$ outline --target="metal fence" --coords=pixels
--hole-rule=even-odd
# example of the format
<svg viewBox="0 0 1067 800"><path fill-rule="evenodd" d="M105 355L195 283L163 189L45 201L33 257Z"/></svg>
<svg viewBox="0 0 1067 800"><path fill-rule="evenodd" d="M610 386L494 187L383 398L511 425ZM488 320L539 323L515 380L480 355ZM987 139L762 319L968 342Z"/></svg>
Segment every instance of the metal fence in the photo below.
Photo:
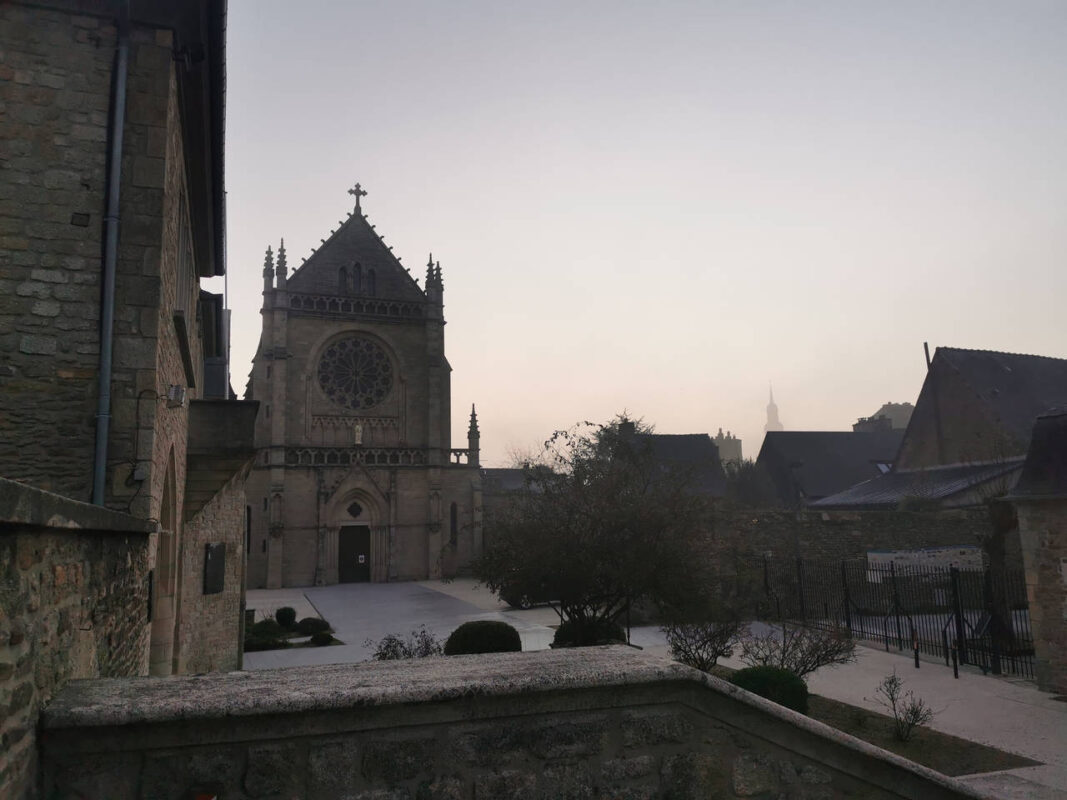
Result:
<svg viewBox="0 0 1067 800"><path fill-rule="evenodd" d="M887 649L916 650L951 662L954 649L960 663L973 665L991 673L1033 677L1033 643L1023 571L986 568L975 570L926 566L871 566L865 561L820 562L802 559L790 560L763 559L763 585L771 614L782 620L822 629L847 629L853 637L882 642Z"/></svg>

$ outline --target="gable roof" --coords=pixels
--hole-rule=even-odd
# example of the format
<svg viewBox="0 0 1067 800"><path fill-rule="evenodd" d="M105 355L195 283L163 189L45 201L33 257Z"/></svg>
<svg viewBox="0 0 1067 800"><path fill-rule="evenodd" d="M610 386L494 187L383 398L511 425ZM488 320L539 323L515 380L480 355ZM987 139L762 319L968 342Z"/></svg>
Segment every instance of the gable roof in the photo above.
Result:
<svg viewBox="0 0 1067 800"><path fill-rule="evenodd" d="M649 442L653 456L658 460L690 471L694 489L702 494L718 497L724 496L726 484L717 446L707 433L691 434L653 434L638 434L639 439Z"/></svg>
<svg viewBox="0 0 1067 800"><path fill-rule="evenodd" d="M808 499L825 497L881 474L877 464L892 464L903 436L903 431L890 429L874 431L771 431L766 433L757 461L768 469L778 489L780 500L791 505L801 498L789 495L799 492Z"/></svg>
<svg viewBox="0 0 1067 800"><path fill-rule="evenodd" d="M1039 417L1034 426L1032 439L1019 480L1013 493L1013 497L1024 498L1067 497L1067 413Z"/></svg>
<svg viewBox="0 0 1067 800"><path fill-rule="evenodd" d="M934 359L941 359L958 374L988 407L1007 433L1024 448L1029 442L1036 417L1067 406L1067 359L992 351L939 347L935 352Z"/></svg>
<svg viewBox="0 0 1067 800"><path fill-rule="evenodd" d="M863 482L811 503L809 507L819 509L895 509L908 500L940 501L945 507L953 505L951 498L995 481L997 486L1007 488L1014 484L1022 465L1022 458L1016 458L994 463L948 466L892 472Z"/></svg>
<svg viewBox="0 0 1067 800"><path fill-rule="evenodd" d="M290 292L340 296L339 272L342 266L351 271L357 263L361 266L365 285L371 269L375 277L375 297L386 299L427 302L427 297L411 275L389 249L361 211L355 211L331 235L287 280L287 288Z"/></svg>

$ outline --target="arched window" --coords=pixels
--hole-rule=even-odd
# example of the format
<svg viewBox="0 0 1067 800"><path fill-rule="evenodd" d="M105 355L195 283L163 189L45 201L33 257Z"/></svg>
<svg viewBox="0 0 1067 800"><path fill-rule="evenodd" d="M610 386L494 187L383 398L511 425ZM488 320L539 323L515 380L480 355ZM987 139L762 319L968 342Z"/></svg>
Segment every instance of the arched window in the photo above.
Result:
<svg viewBox="0 0 1067 800"><path fill-rule="evenodd" d="M352 274L352 292L355 294L361 294L363 290L362 267L360 263L356 262L353 267Z"/></svg>
<svg viewBox="0 0 1067 800"><path fill-rule="evenodd" d="M376 296L376 274L374 270L370 268L367 275L367 294L370 296Z"/></svg>
<svg viewBox="0 0 1067 800"><path fill-rule="evenodd" d="M343 295L348 295L350 291L349 277L347 267L341 266L338 272L338 292Z"/></svg>
<svg viewBox="0 0 1067 800"><path fill-rule="evenodd" d="M454 546L456 545L458 537L458 510L456 502L452 502L450 508L450 536L449 543Z"/></svg>

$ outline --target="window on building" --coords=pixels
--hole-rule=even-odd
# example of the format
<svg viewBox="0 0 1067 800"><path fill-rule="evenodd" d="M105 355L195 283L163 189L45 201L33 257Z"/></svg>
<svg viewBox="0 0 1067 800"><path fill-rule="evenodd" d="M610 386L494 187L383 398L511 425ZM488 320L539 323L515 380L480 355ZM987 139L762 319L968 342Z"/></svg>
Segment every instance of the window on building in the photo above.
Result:
<svg viewBox="0 0 1067 800"><path fill-rule="evenodd" d="M347 267L341 266L338 272L338 290L341 295L348 295L350 291L349 277Z"/></svg>
<svg viewBox="0 0 1067 800"><path fill-rule="evenodd" d="M374 270L370 269L367 274L367 284L366 293L371 296L376 296L376 274Z"/></svg>
<svg viewBox="0 0 1067 800"><path fill-rule="evenodd" d="M363 282L362 267L360 263L356 262L353 266L352 274L353 278L352 283L353 284L352 289L355 294L361 294L363 290Z"/></svg>

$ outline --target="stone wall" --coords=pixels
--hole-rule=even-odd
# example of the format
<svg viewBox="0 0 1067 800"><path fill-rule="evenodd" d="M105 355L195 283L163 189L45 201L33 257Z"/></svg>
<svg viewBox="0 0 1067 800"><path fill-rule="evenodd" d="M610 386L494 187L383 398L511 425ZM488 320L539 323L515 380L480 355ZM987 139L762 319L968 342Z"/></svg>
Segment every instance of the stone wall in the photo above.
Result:
<svg viewBox="0 0 1067 800"><path fill-rule="evenodd" d="M148 665L148 577L152 543L144 523L132 518L0 479L0 710L0 795L16 799L31 793L37 766L36 726L39 710L72 678L144 675Z"/></svg>
<svg viewBox="0 0 1067 800"><path fill-rule="evenodd" d="M1030 615L1035 647L1035 674L1039 687L1048 691L1067 693L1067 496L1040 500L1016 498L1018 509Z"/></svg>
<svg viewBox="0 0 1067 800"><path fill-rule="evenodd" d="M315 667L164 680L80 682L69 687L45 712L44 787L45 795L177 799L201 790L229 798L305 797L388 800L490 798L731 798L746 797L833 798L977 798L959 783L852 738L695 670L623 646Z"/></svg>
<svg viewBox="0 0 1067 800"><path fill-rule="evenodd" d="M871 550L905 550L958 545L981 545L992 529L989 517L984 510L923 512L881 511L848 512L840 511L773 511L717 510L712 527L714 546L718 551L783 559L800 557L815 561L833 561L862 558ZM1021 558L1016 535L1006 543L1008 567L1021 568Z"/></svg>
<svg viewBox="0 0 1067 800"><path fill-rule="evenodd" d="M184 526L183 531L177 623L177 673L199 673L240 669L242 648L240 629L244 589L245 539L244 535L246 508L244 485L246 471L241 471ZM223 544L225 567L223 590L217 593L204 594L206 548L208 544Z"/></svg>
<svg viewBox="0 0 1067 800"><path fill-rule="evenodd" d="M0 102L4 107L0 138L0 325L0 473L79 500L88 500L91 492L100 334L99 325L109 111L116 31L108 18L80 15L63 9L5 3L0 8ZM134 26L131 31L127 107L122 166L120 247L117 260L112 427L108 501L113 507L156 519L163 477L148 476L147 487L128 479L139 458L151 469L157 397L168 381L156 373L160 331L170 324L173 303L163 303L161 268L173 269L174 255L163 265L163 254L176 246L168 216L177 216L177 186L164 186L167 165L173 165L180 182L182 158L169 32Z"/></svg>

